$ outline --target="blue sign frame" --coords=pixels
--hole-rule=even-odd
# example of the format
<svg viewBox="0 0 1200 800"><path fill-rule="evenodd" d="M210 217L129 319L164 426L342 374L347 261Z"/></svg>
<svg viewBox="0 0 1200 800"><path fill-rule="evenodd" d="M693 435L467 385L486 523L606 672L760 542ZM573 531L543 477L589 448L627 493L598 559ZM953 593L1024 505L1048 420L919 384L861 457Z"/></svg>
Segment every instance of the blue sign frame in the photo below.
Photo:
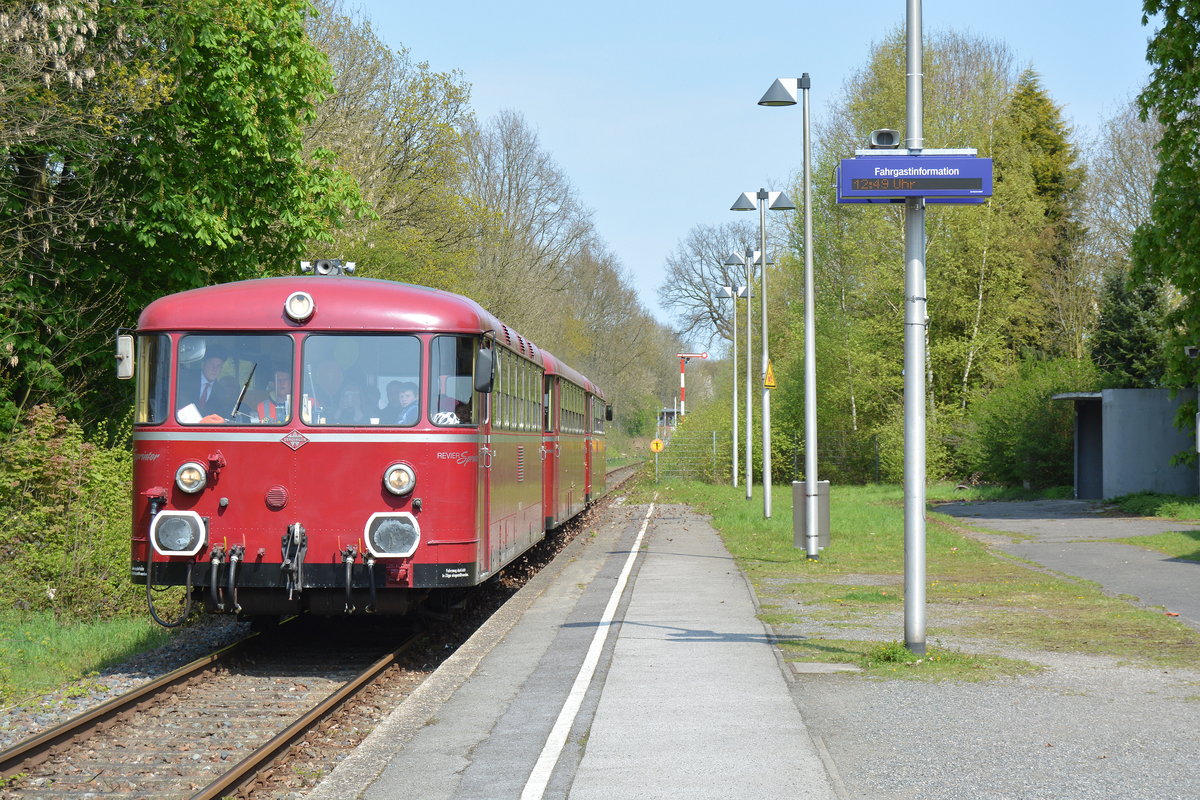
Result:
<svg viewBox="0 0 1200 800"><path fill-rule="evenodd" d="M992 159L972 155L914 154L893 152L886 155L865 155L842 160L837 172L837 202L842 203L893 203L916 197L925 198L929 203L972 204L982 203L992 195L993 185Z"/></svg>

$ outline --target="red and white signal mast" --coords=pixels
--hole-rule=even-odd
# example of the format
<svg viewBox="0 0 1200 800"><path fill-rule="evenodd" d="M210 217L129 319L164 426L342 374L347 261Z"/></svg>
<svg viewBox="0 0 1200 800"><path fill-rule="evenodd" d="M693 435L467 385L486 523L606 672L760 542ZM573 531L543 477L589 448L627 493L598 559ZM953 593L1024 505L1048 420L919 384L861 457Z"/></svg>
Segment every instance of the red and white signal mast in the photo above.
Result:
<svg viewBox="0 0 1200 800"><path fill-rule="evenodd" d="M693 358L708 359L708 352L702 353L676 353L680 360L680 399L679 416L682 417L686 414L685 403L685 396L686 392L685 379L685 370L687 362Z"/></svg>

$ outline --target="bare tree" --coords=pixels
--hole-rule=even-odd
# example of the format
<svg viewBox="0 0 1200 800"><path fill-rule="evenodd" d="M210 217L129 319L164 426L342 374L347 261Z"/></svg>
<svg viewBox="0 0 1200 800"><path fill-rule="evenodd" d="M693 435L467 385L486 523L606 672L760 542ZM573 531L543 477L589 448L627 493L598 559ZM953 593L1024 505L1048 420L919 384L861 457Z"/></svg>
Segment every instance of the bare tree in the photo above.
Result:
<svg viewBox="0 0 1200 800"><path fill-rule="evenodd" d="M1090 155L1086 181L1084 214L1089 231L1090 249L1104 270L1127 269L1132 235L1138 226L1148 220L1154 184L1159 165L1155 149L1162 135L1162 126L1155 118L1144 122L1139 119L1136 103L1131 100L1112 117L1104 122L1098 135L1086 151Z"/></svg>
<svg viewBox="0 0 1200 800"><path fill-rule="evenodd" d="M468 105L469 88L460 72L435 73L426 62L413 62L407 50L390 51L377 36L369 20L345 11L341 0L317 0L318 15L308 21L309 36L329 60L334 73L335 92L321 104L305 133L306 150L323 148L336 154L338 164L352 176L375 215L352 221L334 245L340 255L353 255L376 276L462 289L452 273L455 267L461 268L474 245L474 230L461 186L465 178L466 160L465 132L472 120Z"/></svg>
<svg viewBox="0 0 1200 800"><path fill-rule="evenodd" d="M504 319L535 335L547 300L561 292L567 284L566 271L569 262L594 238L590 212L582 206L571 184L548 153L541 149L536 135L517 112L502 111L484 127L473 131L468 139L468 193L480 206L478 259L472 281L471 294Z"/></svg>
<svg viewBox="0 0 1200 800"><path fill-rule="evenodd" d="M758 232L756 222L745 219L716 226L702 225L694 226L667 258L665 279L659 290L660 303L671 310L678 323L681 336L686 339L704 340L709 346L716 337L732 341L731 310L727 302L716 297L717 287L747 285L747 279L743 265L727 266L723 263L731 253L743 254L747 248L758 249Z"/></svg>

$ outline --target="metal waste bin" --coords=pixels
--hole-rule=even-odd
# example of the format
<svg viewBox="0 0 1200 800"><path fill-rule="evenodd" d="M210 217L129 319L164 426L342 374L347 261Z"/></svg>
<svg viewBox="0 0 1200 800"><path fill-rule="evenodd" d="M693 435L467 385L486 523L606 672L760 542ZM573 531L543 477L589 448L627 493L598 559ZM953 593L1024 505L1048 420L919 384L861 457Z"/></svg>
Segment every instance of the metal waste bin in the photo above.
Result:
<svg viewBox="0 0 1200 800"><path fill-rule="evenodd" d="M807 550L806 482L794 481L792 485L793 489L793 543L795 548ZM830 482L826 480L817 480L817 518L818 549L828 547L830 540Z"/></svg>

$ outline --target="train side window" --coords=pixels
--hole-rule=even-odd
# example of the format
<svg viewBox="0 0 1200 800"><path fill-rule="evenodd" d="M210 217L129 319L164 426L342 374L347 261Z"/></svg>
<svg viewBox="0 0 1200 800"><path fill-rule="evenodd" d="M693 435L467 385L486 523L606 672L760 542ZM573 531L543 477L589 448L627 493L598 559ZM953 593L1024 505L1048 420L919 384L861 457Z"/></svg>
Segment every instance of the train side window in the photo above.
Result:
<svg viewBox="0 0 1200 800"><path fill-rule="evenodd" d="M168 397L170 370L171 348L169 338L164 334L150 334L138 336L136 379L135 422L139 424L161 424L167 419L169 407Z"/></svg>
<svg viewBox="0 0 1200 800"><path fill-rule="evenodd" d="M434 337L430 346L429 414L433 424L445 426L474 425L475 393L473 389L473 369L477 344L477 337L457 335L443 335ZM501 371L498 363L497 378Z"/></svg>

